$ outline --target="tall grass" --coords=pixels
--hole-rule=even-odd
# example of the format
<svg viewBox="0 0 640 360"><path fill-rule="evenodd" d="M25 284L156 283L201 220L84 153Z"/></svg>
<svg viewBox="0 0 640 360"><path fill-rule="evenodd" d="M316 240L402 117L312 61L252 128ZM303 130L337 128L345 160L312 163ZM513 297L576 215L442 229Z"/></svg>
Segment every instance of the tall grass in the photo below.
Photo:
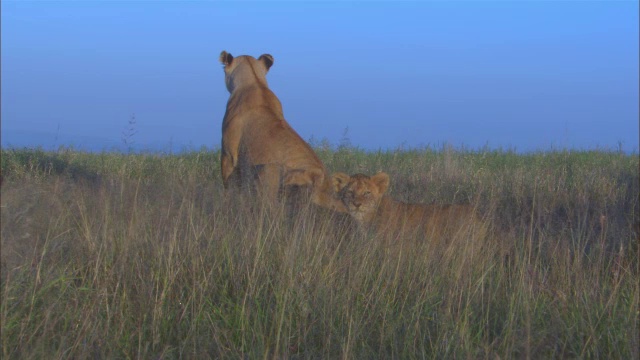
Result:
<svg viewBox="0 0 640 360"><path fill-rule="evenodd" d="M379 238L357 232L348 219L303 203L294 213L284 204L271 204L223 191L219 175L219 154L203 150L178 155L91 153L74 151L2 150L0 316L3 358L387 358L639 358L639 334L638 156L607 152L542 152L522 155L507 151L473 151L449 149L428 149L369 153L344 146L338 150L317 149L330 171L374 173L382 169L392 176L391 194L400 200L416 202L473 202L491 231L485 236L473 233L453 237L439 247L430 242Z"/></svg>

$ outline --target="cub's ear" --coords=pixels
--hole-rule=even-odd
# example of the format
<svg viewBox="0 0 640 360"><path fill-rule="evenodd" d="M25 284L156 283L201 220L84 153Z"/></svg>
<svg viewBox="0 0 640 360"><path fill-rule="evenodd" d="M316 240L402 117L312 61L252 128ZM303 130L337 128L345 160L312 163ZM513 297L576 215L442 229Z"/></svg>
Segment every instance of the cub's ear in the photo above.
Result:
<svg viewBox="0 0 640 360"><path fill-rule="evenodd" d="M226 66L230 65L234 58L231 54L226 52L227 51L222 51L220 55L219 60L222 64Z"/></svg>
<svg viewBox="0 0 640 360"><path fill-rule="evenodd" d="M272 65L273 65L274 61L274 59L272 55L268 54L263 54L257 59L265 64L267 70L269 70Z"/></svg>
<svg viewBox="0 0 640 360"><path fill-rule="evenodd" d="M337 172L339 173L334 173L331 178L332 180L332 184L336 193L340 192L347 184L350 179L350 176L344 173L343 173Z"/></svg>
<svg viewBox="0 0 640 360"><path fill-rule="evenodd" d="M385 194L388 189L390 182L390 180L389 175L383 172L380 172L375 175L371 177L372 182L379 188L380 192L380 194Z"/></svg>

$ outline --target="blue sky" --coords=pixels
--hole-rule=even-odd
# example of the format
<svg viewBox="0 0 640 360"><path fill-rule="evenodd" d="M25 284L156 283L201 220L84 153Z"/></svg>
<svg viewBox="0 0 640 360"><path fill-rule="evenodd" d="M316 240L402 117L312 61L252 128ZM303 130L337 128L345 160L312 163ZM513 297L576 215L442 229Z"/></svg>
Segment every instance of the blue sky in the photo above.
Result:
<svg viewBox="0 0 640 360"><path fill-rule="evenodd" d="M276 60L268 75L269 85L283 103L285 117L304 139L326 140L337 145L346 134L352 145L371 150L433 146L512 148L522 151L607 148L638 152L639 114L638 1L470 1L360 2L86 1L1 1L1 94L2 146L42 146L47 149L69 144L94 151L122 146L130 117L135 114L135 134L128 139L137 147L158 150L210 147L220 147L221 123L228 95L218 57L222 49L236 55L271 53Z"/></svg>

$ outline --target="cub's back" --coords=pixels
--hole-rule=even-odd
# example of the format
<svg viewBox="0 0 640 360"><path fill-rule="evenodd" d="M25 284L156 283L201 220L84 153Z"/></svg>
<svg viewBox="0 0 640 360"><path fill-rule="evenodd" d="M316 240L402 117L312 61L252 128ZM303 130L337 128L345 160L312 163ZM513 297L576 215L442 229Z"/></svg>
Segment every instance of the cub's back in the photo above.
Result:
<svg viewBox="0 0 640 360"><path fill-rule="evenodd" d="M380 203L378 210L377 215L374 219L373 224L378 231L385 233L424 233L431 236L439 236L455 234L459 230L463 230L470 225L475 224L478 220L472 205L468 204L410 204L394 200L390 196L385 196Z"/></svg>

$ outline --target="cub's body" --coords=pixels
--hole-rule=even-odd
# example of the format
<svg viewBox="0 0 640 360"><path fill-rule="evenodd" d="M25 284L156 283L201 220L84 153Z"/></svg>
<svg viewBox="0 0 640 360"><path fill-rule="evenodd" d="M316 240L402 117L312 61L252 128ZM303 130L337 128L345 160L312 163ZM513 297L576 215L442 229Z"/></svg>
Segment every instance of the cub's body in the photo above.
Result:
<svg viewBox="0 0 640 360"><path fill-rule="evenodd" d="M465 230L471 225L477 225L478 221L472 206L468 204L411 204L398 201L385 194L389 185L389 176L384 173L379 173L371 177L363 174L350 175L338 173L332 176L335 189L350 215L354 218L365 231L371 231L383 235L425 235L430 238L455 235L459 231Z"/></svg>

